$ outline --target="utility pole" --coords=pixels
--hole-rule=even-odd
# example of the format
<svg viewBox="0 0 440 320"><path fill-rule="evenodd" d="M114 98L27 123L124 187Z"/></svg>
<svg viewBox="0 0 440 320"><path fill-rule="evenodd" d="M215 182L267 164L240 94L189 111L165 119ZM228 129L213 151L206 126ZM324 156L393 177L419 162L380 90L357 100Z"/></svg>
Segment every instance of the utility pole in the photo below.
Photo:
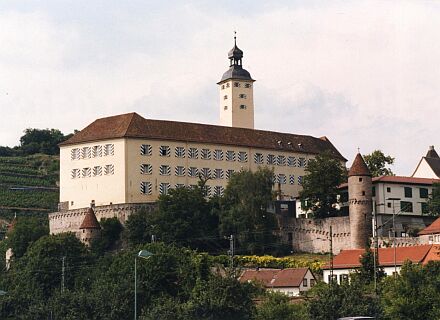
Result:
<svg viewBox="0 0 440 320"><path fill-rule="evenodd" d="M62 259L62 276L61 291L63 294L65 287L65 258L67 257L63 256Z"/></svg>
<svg viewBox="0 0 440 320"><path fill-rule="evenodd" d="M334 266L333 259L333 239L332 230L332 226L330 226L330 280L333 281Z"/></svg>
<svg viewBox="0 0 440 320"><path fill-rule="evenodd" d="M151 243L155 243L156 239L155 235L153 233L151 236Z"/></svg>
<svg viewBox="0 0 440 320"><path fill-rule="evenodd" d="M230 248L228 253L230 257L230 265L231 271L233 270L234 266L234 258L235 250L234 235L230 235L229 239L230 243Z"/></svg>

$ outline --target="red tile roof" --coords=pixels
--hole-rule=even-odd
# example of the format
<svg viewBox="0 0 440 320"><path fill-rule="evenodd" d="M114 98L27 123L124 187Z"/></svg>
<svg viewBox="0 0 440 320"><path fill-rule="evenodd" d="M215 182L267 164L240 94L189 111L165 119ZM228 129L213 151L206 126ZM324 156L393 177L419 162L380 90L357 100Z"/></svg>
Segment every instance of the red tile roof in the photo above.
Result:
<svg viewBox="0 0 440 320"><path fill-rule="evenodd" d="M101 229L101 227L92 208L89 208L87 213L82 222L79 228L80 229Z"/></svg>
<svg viewBox="0 0 440 320"><path fill-rule="evenodd" d="M207 143L278 150L283 151L292 151L301 153L318 154L328 151L340 159L346 161L346 160L326 137L318 138L310 136L250 129L234 127L229 127L192 123L146 119L135 113L129 113L95 120L95 121L66 141L61 143L60 146L118 138L132 138L179 141L199 143Z"/></svg>
<svg viewBox="0 0 440 320"><path fill-rule="evenodd" d="M396 257L396 265L401 266L407 260L416 263L422 263L433 245L419 245L421 246L401 247L395 247ZM347 269L360 267L361 265L359 260L365 251L364 249L354 249L350 250L342 250L338 255L334 257L333 266L334 269ZM378 248L379 264L381 266L394 266L394 247L389 248ZM330 269L330 265L328 264L322 269Z"/></svg>
<svg viewBox="0 0 440 320"><path fill-rule="evenodd" d="M382 176L380 177L376 177L372 178L372 182L373 184L378 183L386 183L407 184L424 185L428 186L433 184L434 183L440 183L440 179L422 178L409 177L401 176ZM346 188L348 185L348 183L344 183L339 186L339 188Z"/></svg>
<svg viewBox="0 0 440 320"><path fill-rule="evenodd" d="M437 244L433 245L430 251L428 253L423 262L423 264L427 264L430 261L439 261L440 259L440 245L435 245Z"/></svg>
<svg viewBox="0 0 440 320"><path fill-rule="evenodd" d="M348 176L371 176L370 170L368 168L361 154L359 153L358 153L355 158L351 167L348 173Z"/></svg>
<svg viewBox="0 0 440 320"><path fill-rule="evenodd" d="M440 218L437 218L434 222L424 229L419 232L418 235L426 235L440 233Z"/></svg>
<svg viewBox="0 0 440 320"><path fill-rule="evenodd" d="M261 283L266 287L270 288L289 287L299 287L301 284L306 274L309 269L307 268L289 268L285 269L270 269L248 270L244 270L239 280L242 282L253 281Z"/></svg>

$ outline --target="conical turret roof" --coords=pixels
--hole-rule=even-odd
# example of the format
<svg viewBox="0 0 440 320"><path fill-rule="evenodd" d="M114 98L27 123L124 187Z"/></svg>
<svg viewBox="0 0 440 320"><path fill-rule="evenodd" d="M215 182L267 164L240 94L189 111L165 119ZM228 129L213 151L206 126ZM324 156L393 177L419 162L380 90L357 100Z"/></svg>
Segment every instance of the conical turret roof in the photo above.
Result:
<svg viewBox="0 0 440 320"><path fill-rule="evenodd" d="M430 146L428 151L426 155L427 158L440 158L435 149L434 150L434 146Z"/></svg>
<svg viewBox="0 0 440 320"><path fill-rule="evenodd" d="M96 217L96 216L92 207L90 207L79 228L80 229L101 229L101 227Z"/></svg>
<svg viewBox="0 0 440 320"><path fill-rule="evenodd" d="M348 176L371 176L370 170L368 168L361 154L359 153L358 153L355 158L351 167L349 171Z"/></svg>

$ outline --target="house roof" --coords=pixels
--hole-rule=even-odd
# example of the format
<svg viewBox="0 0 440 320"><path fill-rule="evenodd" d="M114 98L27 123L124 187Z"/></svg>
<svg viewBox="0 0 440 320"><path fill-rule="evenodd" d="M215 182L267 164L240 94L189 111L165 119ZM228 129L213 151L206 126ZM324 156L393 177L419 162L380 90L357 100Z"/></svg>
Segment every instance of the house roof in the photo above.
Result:
<svg viewBox="0 0 440 320"><path fill-rule="evenodd" d="M393 266L395 264L399 266L403 265L404 262L408 260L414 263L422 263L433 245L419 245L421 246L380 248L378 249L379 263L380 266ZM334 257L333 264L333 269L346 269L357 268L361 266L360 259L365 250L363 249L353 249L349 250L342 250L338 255ZM322 269L330 269L330 265L328 264ZM394 263L394 251L396 254L396 258Z"/></svg>
<svg viewBox="0 0 440 320"><path fill-rule="evenodd" d="M101 227L98 221L94 212L93 208L89 208L87 213L84 218L79 228L80 229L101 229Z"/></svg>
<svg viewBox="0 0 440 320"><path fill-rule="evenodd" d="M98 119L66 141L61 143L60 146L72 145L81 143L105 140L119 138L132 138L179 141L199 143L207 143L269 149L284 151L292 151L302 153L319 154L325 151L329 152L339 159L347 161L326 137L318 138L310 136L234 127L230 127L193 123L159 120L146 119L136 113L129 113L120 115Z"/></svg>
<svg viewBox="0 0 440 320"><path fill-rule="evenodd" d="M427 227L419 232L418 235L424 235L435 234L440 233L440 218L437 218L436 220Z"/></svg>
<svg viewBox="0 0 440 320"><path fill-rule="evenodd" d="M359 153L358 153L355 158L351 167L348 173L348 176L371 176L370 170L368 168L361 154Z"/></svg>
<svg viewBox="0 0 440 320"><path fill-rule="evenodd" d="M419 162L413 174L412 173L413 177L417 172L424 159L428 165L432 170L436 176L440 178L440 158L437 152L435 151L434 146L430 146L428 151L425 157L422 157L422 158Z"/></svg>
<svg viewBox="0 0 440 320"><path fill-rule="evenodd" d="M253 281L262 283L266 287L274 288L285 287L299 287L309 269L307 268L289 268L285 269L268 269L248 270L244 270L240 278L241 282Z"/></svg>
<svg viewBox="0 0 440 320"><path fill-rule="evenodd" d="M373 184L378 183L388 183L403 184L424 185L428 186L433 184L434 183L440 183L440 179L424 178L409 177L399 176L382 176L380 177L376 177L372 178L372 182ZM339 188L346 188L348 185L348 183L344 183L339 186Z"/></svg>

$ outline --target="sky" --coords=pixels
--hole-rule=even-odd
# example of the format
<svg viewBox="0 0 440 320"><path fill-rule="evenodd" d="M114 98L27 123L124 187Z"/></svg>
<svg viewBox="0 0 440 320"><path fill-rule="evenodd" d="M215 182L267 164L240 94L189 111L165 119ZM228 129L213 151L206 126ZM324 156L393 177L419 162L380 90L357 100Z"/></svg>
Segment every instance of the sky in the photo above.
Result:
<svg viewBox="0 0 440 320"><path fill-rule="evenodd" d="M328 137L348 161L349 167L357 151L366 154L378 149L397 158L392 170L398 175L411 175L421 157L425 155L430 145L435 145L440 152L439 118L440 110L440 1L311 1L258 1L254 0L190 1L141 1L93 0L16 1L1 0L0 8L0 145L16 146L25 128L57 128L66 134L83 128L97 118L134 111L147 118L218 124L220 109L217 83L228 67L227 53L233 45L233 34L237 30L237 44L244 52L243 64L254 79L255 126L259 129Z"/></svg>

